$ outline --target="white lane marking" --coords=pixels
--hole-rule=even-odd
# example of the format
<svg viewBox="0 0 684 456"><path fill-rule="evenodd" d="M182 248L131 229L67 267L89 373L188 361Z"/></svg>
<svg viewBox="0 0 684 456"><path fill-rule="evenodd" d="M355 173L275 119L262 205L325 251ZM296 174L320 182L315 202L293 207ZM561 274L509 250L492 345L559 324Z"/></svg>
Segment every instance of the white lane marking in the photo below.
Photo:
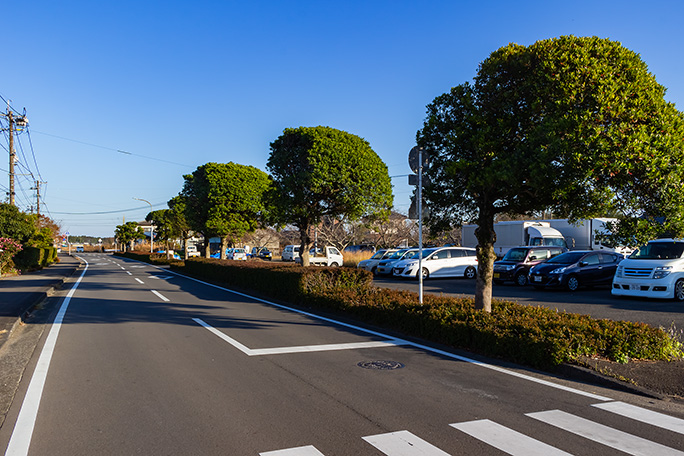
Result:
<svg viewBox="0 0 684 456"><path fill-rule="evenodd" d="M174 276L169 275L163 276L155 276L153 275L148 277L151 279L154 279L167 280L173 277Z"/></svg>
<svg viewBox="0 0 684 456"><path fill-rule="evenodd" d="M244 353L249 356L257 356L277 354L283 354L300 353L322 351L345 350L367 348L386 347L404 345L403 341L397 340L351 343L313 345L305 346L282 347L259 349L251 349L198 318L193 318L194 321Z"/></svg>
<svg viewBox="0 0 684 456"><path fill-rule="evenodd" d="M400 431L390 433L371 436L363 437L364 440L388 456L450 456L449 454L407 431Z"/></svg>
<svg viewBox="0 0 684 456"><path fill-rule="evenodd" d="M400 341L406 345L446 357L475 365L495 371L556 389L583 396L600 401L612 401L613 399L555 383L528 375L520 373L500 367L421 344L396 338L395 341ZM166 270L154 265L149 265L155 268L187 279L211 287L225 291L260 302L279 308L311 317L322 321L326 321L336 325L349 328L369 334L389 339L390 337L381 333L356 326L292 308L263 299L232 290L181 274L174 271Z"/></svg>
<svg viewBox="0 0 684 456"><path fill-rule="evenodd" d="M138 278L135 278L135 280L141 284L144 284L144 282Z"/></svg>
<svg viewBox="0 0 684 456"><path fill-rule="evenodd" d="M571 454L556 448L487 419L451 424L449 425L512 456L571 456Z"/></svg>
<svg viewBox="0 0 684 456"><path fill-rule="evenodd" d="M616 402L593 404L593 406L613 413L645 423L669 430L680 434L684 434L684 420L622 402Z"/></svg>
<svg viewBox="0 0 684 456"><path fill-rule="evenodd" d="M10 456L23 456L28 454L29 448L49 367L63 320L71 299L82 280L88 268L88 262L81 258L86 265L82 273L66 296L56 316L46 340L29 385L8 446L5 455Z"/></svg>
<svg viewBox="0 0 684 456"><path fill-rule="evenodd" d="M558 410L525 414L530 417L591 440L634 456L651 456L655 455L664 456L683 456L684 452L632 435L586 419Z"/></svg>
<svg viewBox="0 0 684 456"><path fill-rule="evenodd" d="M133 274L129 271L125 271L128 275L132 275Z"/></svg>
<svg viewBox="0 0 684 456"><path fill-rule="evenodd" d="M313 446L303 446L301 447L293 448L259 453L260 456L325 456Z"/></svg>
<svg viewBox="0 0 684 456"><path fill-rule="evenodd" d="M166 302L169 302L170 300L157 291L155 290L151 290L151 292L157 296L162 300Z"/></svg>

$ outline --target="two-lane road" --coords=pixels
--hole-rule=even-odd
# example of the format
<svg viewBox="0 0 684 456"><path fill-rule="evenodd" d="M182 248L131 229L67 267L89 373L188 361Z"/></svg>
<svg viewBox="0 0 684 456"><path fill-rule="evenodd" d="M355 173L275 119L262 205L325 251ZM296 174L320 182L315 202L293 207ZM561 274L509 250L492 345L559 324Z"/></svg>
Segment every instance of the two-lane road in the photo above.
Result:
<svg viewBox="0 0 684 456"><path fill-rule="evenodd" d="M504 368L252 298L136 262L103 255L83 255L89 265L68 301L54 346L49 364L41 363L27 376L0 433L0 443L10 446L8 454L55 455L178 455L197 454L293 456L332 455L496 455L504 453L520 455L602 454L684 455L684 409L676 404L650 403L642 398L548 377L519 368ZM34 355L43 357L52 337L48 335L42 352Z"/></svg>

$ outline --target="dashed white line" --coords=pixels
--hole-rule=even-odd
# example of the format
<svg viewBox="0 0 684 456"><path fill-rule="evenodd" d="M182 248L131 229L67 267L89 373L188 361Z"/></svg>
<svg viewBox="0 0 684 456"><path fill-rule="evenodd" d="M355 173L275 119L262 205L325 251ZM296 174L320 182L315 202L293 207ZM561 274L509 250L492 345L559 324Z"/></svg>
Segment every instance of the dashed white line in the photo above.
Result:
<svg viewBox="0 0 684 456"><path fill-rule="evenodd" d="M137 278L134 279L141 284L145 284L144 283L141 279Z"/></svg>
<svg viewBox="0 0 684 456"><path fill-rule="evenodd" d="M169 302L170 300L157 291L156 290L152 290L150 291L161 299L166 302Z"/></svg>

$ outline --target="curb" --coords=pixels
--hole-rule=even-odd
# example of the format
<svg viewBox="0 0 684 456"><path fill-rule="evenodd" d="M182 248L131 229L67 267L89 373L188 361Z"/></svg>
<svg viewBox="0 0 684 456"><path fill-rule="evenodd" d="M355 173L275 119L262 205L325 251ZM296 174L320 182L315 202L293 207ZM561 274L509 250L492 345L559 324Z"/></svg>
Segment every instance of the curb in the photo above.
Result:
<svg viewBox="0 0 684 456"><path fill-rule="evenodd" d="M592 369L569 364L563 364L556 369L556 373L570 379L580 381L621 391L660 400L664 400L670 397L666 395L654 392L646 388L631 384L603 374Z"/></svg>

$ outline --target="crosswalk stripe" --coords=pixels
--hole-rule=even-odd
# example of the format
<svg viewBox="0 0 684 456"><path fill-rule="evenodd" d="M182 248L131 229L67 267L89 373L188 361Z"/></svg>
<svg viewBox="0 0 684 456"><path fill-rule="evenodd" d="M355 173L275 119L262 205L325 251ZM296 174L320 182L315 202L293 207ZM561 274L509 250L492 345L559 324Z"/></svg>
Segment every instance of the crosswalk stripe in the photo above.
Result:
<svg viewBox="0 0 684 456"><path fill-rule="evenodd" d="M655 455L664 456L684 456L683 452L665 446L603 425L559 410L548 411L525 414L530 417L599 443L635 456L651 456Z"/></svg>
<svg viewBox="0 0 684 456"><path fill-rule="evenodd" d="M475 438L508 454L515 456L571 456L570 453L563 451L487 419L451 424L449 425Z"/></svg>
<svg viewBox="0 0 684 456"><path fill-rule="evenodd" d="M616 402L593 404L593 406L613 413L662 428L678 433L684 434L684 420L646 409L622 402Z"/></svg>
<svg viewBox="0 0 684 456"><path fill-rule="evenodd" d="M265 452L258 453L261 456L325 456L320 452L313 446L304 446L302 447L292 448L288 449Z"/></svg>
<svg viewBox="0 0 684 456"><path fill-rule="evenodd" d="M400 431L396 432L363 437L363 439L388 456L450 456L449 454L436 447L407 431Z"/></svg>

